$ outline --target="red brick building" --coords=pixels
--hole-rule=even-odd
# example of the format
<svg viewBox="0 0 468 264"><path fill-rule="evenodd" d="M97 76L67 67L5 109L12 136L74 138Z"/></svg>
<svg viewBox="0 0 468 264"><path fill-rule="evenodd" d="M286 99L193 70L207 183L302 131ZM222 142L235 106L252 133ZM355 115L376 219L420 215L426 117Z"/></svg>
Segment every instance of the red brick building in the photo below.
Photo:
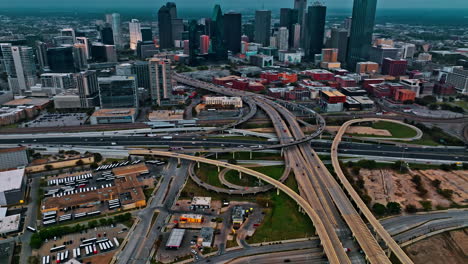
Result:
<svg viewBox="0 0 468 264"><path fill-rule="evenodd" d="M405 75L406 74L407 66L407 60L397 60L389 58L385 58L383 61L382 66L382 71L381 69L382 74L386 75L397 76Z"/></svg>

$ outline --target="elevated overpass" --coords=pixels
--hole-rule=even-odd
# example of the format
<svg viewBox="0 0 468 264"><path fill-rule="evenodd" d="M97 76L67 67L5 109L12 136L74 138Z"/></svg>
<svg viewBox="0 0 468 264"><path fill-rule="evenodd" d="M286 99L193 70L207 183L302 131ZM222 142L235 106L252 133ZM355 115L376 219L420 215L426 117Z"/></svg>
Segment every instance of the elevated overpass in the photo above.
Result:
<svg viewBox="0 0 468 264"><path fill-rule="evenodd" d="M206 158L176 153L152 150L130 150L129 155L150 155L176 158L180 160L181 159L204 163L226 168L250 175L262 180L272 185L279 190L283 191L285 193L301 206L313 222L322 244L326 255L330 263L342 264L345 263L351 263L348 257L344 251L342 245L338 243L332 243L327 230L322 220L316 212L307 201L294 191L282 183L266 175L244 167Z"/></svg>
<svg viewBox="0 0 468 264"><path fill-rule="evenodd" d="M405 124L400 121L375 118L366 118L364 119L358 119L345 122L341 127L336 135L332 145L331 151L332 165L342 186L343 186L351 200L355 203L361 214L366 218L376 234L383 240L391 252L403 263L412 263L412 261L390 235L381 224L374 216L346 178L339 163L338 154L338 148L342 138L348 127L355 123L368 122L385 121L400 124Z"/></svg>

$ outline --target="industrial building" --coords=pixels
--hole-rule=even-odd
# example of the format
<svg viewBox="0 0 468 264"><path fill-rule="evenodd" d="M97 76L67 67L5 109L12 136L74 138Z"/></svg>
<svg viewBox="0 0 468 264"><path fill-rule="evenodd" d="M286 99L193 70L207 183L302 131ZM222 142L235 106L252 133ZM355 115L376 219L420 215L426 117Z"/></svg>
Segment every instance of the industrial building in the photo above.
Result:
<svg viewBox="0 0 468 264"><path fill-rule="evenodd" d="M4 171L0 171L0 206L8 206L16 204L24 203L24 196L26 187L26 183L25 168L21 169L12 170Z"/></svg>
<svg viewBox="0 0 468 264"><path fill-rule="evenodd" d="M12 169L28 165L29 161L26 147L17 147L13 148L0 148L0 160L3 162L0 162L0 170Z"/></svg>

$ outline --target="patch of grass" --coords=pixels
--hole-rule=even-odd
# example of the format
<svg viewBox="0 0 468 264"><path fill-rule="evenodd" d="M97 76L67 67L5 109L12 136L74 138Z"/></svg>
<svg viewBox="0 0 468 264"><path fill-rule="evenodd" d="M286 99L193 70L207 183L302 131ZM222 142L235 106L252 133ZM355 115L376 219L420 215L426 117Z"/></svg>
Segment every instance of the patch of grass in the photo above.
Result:
<svg viewBox="0 0 468 264"><path fill-rule="evenodd" d="M17 124L12 124L8 125L0 126L0 130L3 129L8 129L17 128L20 126Z"/></svg>
<svg viewBox="0 0 468 264"><path fill-rule="evenodd" d="M227 240L226 243L226 248L229 248L238 246L238 244L236 240L236 233L235 235L234 233L233 238L232 240Z"/></svg>
<svg viewBox="0 0 468 264"><path fill-rule="evenodd" d="M404 125L400 124L392 123L390 122L381 121L373 123L372 128L377 129L384 129L389 131L392 135L392 137L401 138L409 138L413 137L417 135L417 132L413 129Z"/></svg>
<svg viewBox="0 0 468 264"><path fill-rule="evenodd" d="M248 187L258 186L258 179L255 177L248 175L243 174L241 179L239 179L239 175L237 171L236 171L231 170L226 173L225 178L230 183L242 186L250 186ZM274 179L278 180L282 175L284 171L284 166L282 165L279 165L275 166L269 166L259 167L249 168L251 169L267 175Z"/></svg>
<svg viewBox="0 0 468 264"><path fill-rule="evenodd" d="M200 164L200 168L196 168L196 174L202 181L211 185L219 187L223 187L223 186L219 179L218 174L218 170L216 166L207 164Z"/></svg>
<svg viewBox="0 0 468 264"><path fill-rule="evenodd" d="M270 195L270 207L265 210L265 218L252 237L248 238L248 243L255 243L291 239L313 236L315 233L315 229L309 217L305 214L298 212L298 206L295 201L282 192L278 195L276 195L276 191ZM294 177L289 177L285 183L289 187L296 191L297 191L297 184Z"/></svg>
<svg viewBox="0 0 468 264"><path fill-rule="evenodd" d="M103 163L104 164L110 164L115 162L119 162L126 161L126 159L110 158L106 158Z"/></svg>

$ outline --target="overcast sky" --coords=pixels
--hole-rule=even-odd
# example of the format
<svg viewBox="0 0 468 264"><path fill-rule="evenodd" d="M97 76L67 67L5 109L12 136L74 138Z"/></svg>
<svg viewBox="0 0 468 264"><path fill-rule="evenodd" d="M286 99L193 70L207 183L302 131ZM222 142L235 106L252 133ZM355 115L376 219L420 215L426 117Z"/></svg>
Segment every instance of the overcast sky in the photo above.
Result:
<svg viewBox="0 0 468 264"><path fill-rule="evenodd" d="M69 9L82 8L84 9L101 8L112 9L110 8L136 7L140 8L144 7L151 8L156 8L168 1L152 0L0 0L0 7L5 8L31 8L52 9ZM294 0L172 0L172 2L176 2L179 8L210 7L217 3L221 4L223 9L238 8L260 8L264 5L266 9L272 9L282 7L292 7ZM450 8L454 9L461 8L468 8L468 0L379 0L378 8ZM321 0L330 8L351 8L353 0ZM307 2L311 3L316 0L310 1Z"/></svg>

